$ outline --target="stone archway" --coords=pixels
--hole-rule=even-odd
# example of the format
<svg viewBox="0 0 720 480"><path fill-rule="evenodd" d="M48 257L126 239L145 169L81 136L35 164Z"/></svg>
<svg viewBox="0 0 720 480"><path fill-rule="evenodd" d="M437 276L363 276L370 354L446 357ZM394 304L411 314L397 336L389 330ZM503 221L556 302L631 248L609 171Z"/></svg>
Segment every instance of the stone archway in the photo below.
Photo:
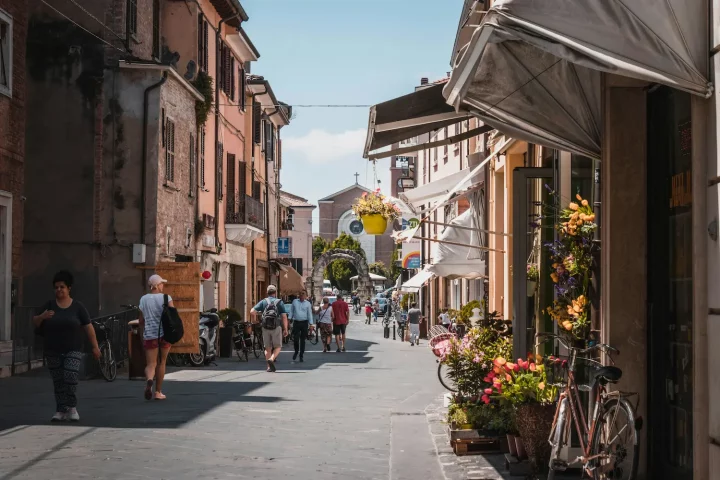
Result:
<svg viewBox="0 0 720 480"><path fill-rule="evenodd" d="M351 262L358 272L358 293L367 299L372 298L374 292L372 282L369 275L369 267L364 257L355 251L343 249L331 249L321 255L314 265L312 273L306 281L306 288L314 298L314 302L318 302L322 297L322 291L325 269L333 260L346 260Z"/></svg>

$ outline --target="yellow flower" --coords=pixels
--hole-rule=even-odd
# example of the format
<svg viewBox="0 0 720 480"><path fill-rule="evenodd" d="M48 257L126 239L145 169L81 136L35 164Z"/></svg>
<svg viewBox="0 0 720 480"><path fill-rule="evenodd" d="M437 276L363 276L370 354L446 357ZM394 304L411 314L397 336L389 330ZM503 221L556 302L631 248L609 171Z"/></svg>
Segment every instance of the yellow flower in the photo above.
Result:
<svg viewBox="0 0 720 480"><path fill-rule="evenodd" d="M583 201L582 196L581 198L580 194L576 194L576 197L578 201Z"/></svg>
<svg viewBox="0 0 720 480"><path fill-rule="evenodd" d="M582 202L581 202L583 206L587 207L588 205L588 201L586 200L582 200Z"/></svg>
<svg viewBox="0 0 720 480"><path fill-rule="evenodd" d="M551 273L551 278L555 284L556 283L557 283L559 279L556 273Z"/></svg>
<svg viewBox="0 0 720 480"><path fill-rule="evenodd" d="M562 323L563 328L564 328L568 331L572 330L573 326L571 322L570 321L566 321Z"/></svg>
<svg viewBox="0 0 720 480"><path fill-rule="evenodd" d="M578 210L579 207L577 203L571 202L569 205L569 209L574 211Z"/></svg>

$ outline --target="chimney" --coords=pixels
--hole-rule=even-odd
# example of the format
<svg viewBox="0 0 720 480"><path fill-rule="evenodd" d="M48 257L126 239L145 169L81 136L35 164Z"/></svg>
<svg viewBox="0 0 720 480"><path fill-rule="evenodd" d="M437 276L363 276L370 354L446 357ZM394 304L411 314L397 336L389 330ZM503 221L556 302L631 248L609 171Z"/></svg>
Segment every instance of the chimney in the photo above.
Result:
<svg viewBox="0 0 720 480"><path fill-rule="evenodd" d="M420 84L423 85L427 85L429 83L429 79L426 77L422 77L421 80Z"/></svg>
<svg viewBox="0 0 720 480"><path fill-rule="evenodd" d="M447 72L447 77L451 77L451 72Z"/></svg>

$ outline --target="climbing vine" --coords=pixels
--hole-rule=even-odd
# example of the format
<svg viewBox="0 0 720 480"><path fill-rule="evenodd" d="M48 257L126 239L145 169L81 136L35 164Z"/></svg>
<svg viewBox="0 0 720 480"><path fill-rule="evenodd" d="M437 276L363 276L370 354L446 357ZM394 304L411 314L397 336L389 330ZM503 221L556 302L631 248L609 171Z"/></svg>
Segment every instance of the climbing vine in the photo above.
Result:
<svg viewBox="0 0 720 480"><path fill-rule="evenodd" d="M213 79L206 73L201 71L192 83L204 98L204 101L196 101L196 118L198 126L204 125L206 122L213 105Z"/></svg>

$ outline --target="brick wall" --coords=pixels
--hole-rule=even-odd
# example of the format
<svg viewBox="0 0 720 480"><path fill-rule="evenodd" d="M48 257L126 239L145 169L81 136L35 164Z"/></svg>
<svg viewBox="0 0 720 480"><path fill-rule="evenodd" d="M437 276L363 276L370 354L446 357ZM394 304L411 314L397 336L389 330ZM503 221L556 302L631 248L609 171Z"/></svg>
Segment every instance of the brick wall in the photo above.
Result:
<svg viewBox="0 0 720 480"><path fill-rule="evenodd" d="M13 196L12 245L12 276L20 276L22 265L23 205L20 197L24 194L25 126L25 47L27 28L27 4L25 0L0 0L0 8L13 17L13 52L12 56L13 72L12 99L0 93L0 189L10 192Z"/></svg>

